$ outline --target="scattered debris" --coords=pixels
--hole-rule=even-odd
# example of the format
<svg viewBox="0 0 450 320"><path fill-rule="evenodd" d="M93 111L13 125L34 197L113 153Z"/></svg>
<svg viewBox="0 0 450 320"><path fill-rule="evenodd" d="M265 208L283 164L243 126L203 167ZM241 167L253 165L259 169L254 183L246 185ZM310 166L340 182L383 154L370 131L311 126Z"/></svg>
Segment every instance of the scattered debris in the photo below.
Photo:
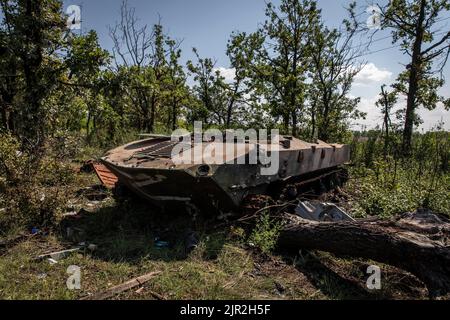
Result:
<svg viewBox="0 0 450 320"><path fill-rule="evenodd" d="M335 221L333 222L342 221L356 221L342 209L332 203L323 203L315 201L313 202L305 201L299 203L294 212L299 216L304 219L316 221Z"/></svg>
<svg viewBox="0 0 450 320"><path fill-rule="evenodd" d="M160 294L156 292L149 290L148 291L155 299L160 300L167 300L167 298Z"/></svg>
<svg viewBox="0 0 450 320"><path fill-rule="evenodd" d="M102 185L94 185L94 186L83 188L77 191L77 196L82 196L89 200L93 202L96 201L102 201L109 197L108 190Z"/></svg>
<svg viewBox="0 0 450 320"><path fill-rule="evenodd" d="M70 211L70 212L65 213L61 216L65 218L67 217L78 218L79 218L79 212L74 211Z"/></svg>
<svg viewBox="0 0 450 320"><path fill-rule="evenodd" d="M31 234L34 234L32 235L37 234L41 231L37 228L35 227L34 227L31 229Z"/></svg>
<svg viewBox="0 0 450 320"><path fill-rule="evenodd" d="M15 245L23 241L38 235L41 233L39 232L37 232L33 234L26 234L24 233L17 236L11 239L4 240L0 241L0 249L6 249Z"/></svg>
<svg viewBox="0 0 450 320"><path fill-rule="evenodd" d="M140 294L143 292L144 288L145 287L141 287L135 291L135 293Z"/></svg>
<svg viewBox="0 0 450 320"><path fill-rule="evenodd" d="M37 260L41 260L49 258L56 260L58 260L62 259L66 257L71 253L79 251L83 247L78 247L70 249L54 252L51 253L40 255L34 259Z"/></svg>
<svg viewBox="0 0 450 320"><path fill-rule="evenodd" d="M52 258L49 258L47 259L50 264L53 265L58 263L58 261Z"/></svg>
<svg viewBox="0 0 450 320"><path fill-rule="evenodd" d="M115 295L131 289L138 286L141 286L153 278L157 275L161 273L161 271L155 271L130 280L126 282L108 289L103 292L81 298L81 300L102 300L113 297Z"/></svg>
<svg viewBox="0 0 450 320"><path fill-rule="evenodd" d="M154 239L154 243L155 247L160 248L166 248L170 246L169 242L160 240L159 236Z"/></svg>
<svg viewBox="0 0 450 320"><path fill-rule="evenodd" d="M47 274L45 273L39 273L37 276L38 279L43 279L47 277Z"/></svg>

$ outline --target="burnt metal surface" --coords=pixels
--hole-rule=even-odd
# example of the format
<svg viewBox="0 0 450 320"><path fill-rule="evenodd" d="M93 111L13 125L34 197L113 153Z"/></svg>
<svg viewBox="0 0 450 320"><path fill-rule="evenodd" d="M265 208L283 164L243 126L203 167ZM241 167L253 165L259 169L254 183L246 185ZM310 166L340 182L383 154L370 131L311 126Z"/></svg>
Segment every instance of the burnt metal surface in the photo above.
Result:
<svg viewBox="0 0 450 320"><path fill-rule="evenodd" d="M117 176L110 171L106 166L100 163L93 163L92 165L97 176L104 186L110 189L114 188L118 180Z"/></svg>
<svg viewBox="0 0 450 320"><path fill-rule="evenodd" d="M154 136L147 139L135 141L107 152L101 160L110 172L117 177L118 181L135 193L155 203L166 201L181 201L199 204L208 203L219 211L226 212L237 208L247 196L254 194L267 194L270 186L278 182L289 181L297 177L301 182L304 175L307 180L316 173L320 176L324 171L330 171L349 161L349 149L348 145L330 144L320 141L316 143L310 143L291 137L281 137L279 145L271 145L270 142L252 141L225 143L211 141L192 145L181 152L190 152L196 161L188 164L177 164L172 161L171 156L172 149L182 142L172 141L170 137ZM234 159L248 158L251 151L260 149L276 151L279 158L279 168L277 172L271 175L261 175L262 164L240 164L236 161L232 164L225 162L225 150L229 147L234 148ZM204 152L205 148L213 146L216 158L223 159L223 163L211 164L207 156L196 160L195 156Z"/></svg>

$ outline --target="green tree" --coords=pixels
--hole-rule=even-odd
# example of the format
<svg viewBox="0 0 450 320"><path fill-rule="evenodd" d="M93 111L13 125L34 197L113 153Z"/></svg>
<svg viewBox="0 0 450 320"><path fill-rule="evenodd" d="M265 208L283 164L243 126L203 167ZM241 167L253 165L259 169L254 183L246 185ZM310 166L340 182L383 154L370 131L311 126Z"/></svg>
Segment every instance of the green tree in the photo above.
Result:
<svg viewBox="0 0 450 320"><path fill-rule="evenodd" d="M6 70L8 77L17 78L3 87L11 88L14 97L2 94L2 114L6 105L13 109L8 112L13 114L14 123L13 130L21 137L25 146L34 151L34 155L38 155L47 135L46 128L49 113L47 111L46 100L52 91L58 83L58 79L64 70L61 61L58 56L58 50L63 49L64 45L63 35L66 30L65 20L61 10L62 2L55 0L1 0L0 5L4 14L1 32L2 45L6 43L7 49L6 59L2 59L2 70L9 68L5 64L10 63L16 70L11 73ZM4 124L9 120L3 119Z"/></svg>
<svg viewBox="0 0 450 320"><path fill-rule="evenodd" d="M69 49L65 59L65 62L68 68L68 81L62 81L62 85L76 87L79 95L83 96L87 106L86 133L87 137L90 138L91 121L95 130L99 114L99 95L103 85L101 80L101 71L109 62L109 53L101 48L98 42L98 37L96 31L91 31L83 36L71 36L69 42Z"/></svg>
<svg viewBox="0 0 450 320"><path fill-rule="evenodd" d="M215 69L215 62L209 58L201 58L198 53L197 49L193 47L193 51L197 59L196 63L190 60L187 63L187 67L195 82L193 89L198 99L201 103L196 105L196 107L191 112L190 118L191 122L197 120L201 120L207 125L212 124L223 125L226 120L226 93L224 89L226 86L225 82L219 71Z"/></svg>
<svg viewBox="0 0 450 320"><path fill-rule="evenodd" d="M251 61L247 62L248 72L247 76L252 79L252 91L260 94L270 107L271 114L276 118L281 118L285 133L289 132L291 126L293 135L297 135L299 118L303 116L306 91L306 73L309 66L308 62L310 54L311 39L310 35L320 16L320 11L317 7L316 1L304 0L282 0L279 7L275 7L272 3L268 3L266 9L267 21L254 33L249 35L241 43L247 47L244 51L251 52Z"/></svg>
<svg viewBox="0 0 450 320"><path fill-rule="evenodd" d="M392 126L391 117L392 110L398 100L398 96L395 90L389 92L385 89L387 85L381 85L381 95L380 99L376 102L376 106L381 109L381 112L383 116L383 125L382 130L384 134L384 146L383 153L385 160L389 150L388 151L390 140L390 130Z"/></svg>
<svg viewBox="0 0 450 320"><path fill-rule="evenodd" d="M450 2L446 0L391 0L386 6L382 7L382 27L392 31L393 43L399 43L403 52L410 56L411 60L406 69L398 78L397 90L404 93L407 99L402 148L405 155L411 154L411 141L414 123L417 117L416 112L417 108L421 106L431 110L435 108L438 102L444 102L446 106L450 106L450 102L437 94L437 89L444 84L443 78L438 76L447 61L450 50L450 31L439 30L439 24L444 14L450 10Z"/></svg>
<svg viewBox="0 0 450 320"><path fill-rule="evenodd" d="M311 126L310 135L313 140L317 136L321 141L342 140L342 135L346 129L348 120L365 116L356 109L360 98L349 98L349 94L354 78L361 69L363 64L358 62L359 54L359 47L354 48L352 41L357 33L358 24L355 20L354 3L349 8L350 19L343 20L344 30L328 29L322 22L315 24L313 32L309 35L311 44L310 54L311 58L311 77L312 81L309 87L310 112Z"/></svg>
<svg viewBox="0 0 450 320"><path fill-rule="evenodd" d="M165 98L169 107L169 111L167 113L167 128L174 130L177 128L177 122L181 112L181 108L190 104L190 93L189 88L186 83L186 75L182 66L179 61L181 56L181 52L176 41L169 39L167 41L169 55L168 72L164 86Z"/></svg>

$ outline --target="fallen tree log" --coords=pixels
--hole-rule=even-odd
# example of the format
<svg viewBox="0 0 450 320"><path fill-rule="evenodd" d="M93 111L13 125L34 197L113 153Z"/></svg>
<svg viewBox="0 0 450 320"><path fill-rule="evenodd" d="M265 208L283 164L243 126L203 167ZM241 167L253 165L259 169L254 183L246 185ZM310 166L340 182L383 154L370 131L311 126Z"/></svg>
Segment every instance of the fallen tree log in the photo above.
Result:
<svg viewBox="0 0 450 320"><path fill-rule="evenodd" d="M444 217L425 212L418 212L408 214L389 220L374 219L370 220L362 220L354 222L320 222L305 220L293 215L286 216L288 221L281 233L277 244L283 248L296 250L303 249L310 249L324 251L339 255L365 258L394 266L408 271L425 283L431 297L444 295L450 292L450 247L449 243L450 227L450 221Z"/></svg>

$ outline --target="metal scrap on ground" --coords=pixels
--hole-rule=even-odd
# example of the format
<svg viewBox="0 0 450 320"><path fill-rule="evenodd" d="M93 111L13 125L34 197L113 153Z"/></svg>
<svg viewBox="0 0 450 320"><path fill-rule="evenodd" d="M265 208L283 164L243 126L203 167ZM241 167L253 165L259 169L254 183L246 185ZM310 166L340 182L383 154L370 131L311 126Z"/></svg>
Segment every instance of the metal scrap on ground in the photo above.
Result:
<svg viewBox="0 0 450 320"><path fill-rule="evenodd" d="M299 216L304 219L316 221L355 221L353 218L336 205L332 203L323 203L316 201L305 201L299 203L294 212Z"/></svg>

